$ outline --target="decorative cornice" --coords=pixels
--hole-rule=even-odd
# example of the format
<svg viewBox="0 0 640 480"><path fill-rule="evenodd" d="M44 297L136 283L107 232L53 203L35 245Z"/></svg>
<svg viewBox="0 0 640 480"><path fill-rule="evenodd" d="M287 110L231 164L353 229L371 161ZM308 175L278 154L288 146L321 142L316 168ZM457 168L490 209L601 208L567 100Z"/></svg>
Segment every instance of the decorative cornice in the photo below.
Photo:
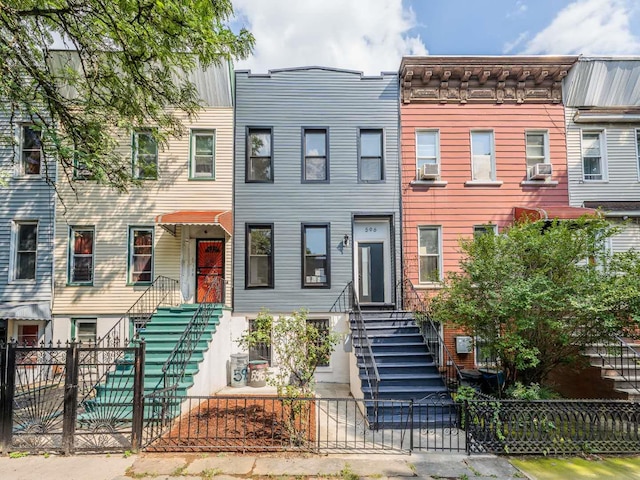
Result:
<svg viewBox="0 0 640 480"><path fill-rule="evenodd" d="M560 57L403 57L400 69L401 95L403 103L455 103L459 104L474 103L511 103L515 104L530 103L560 103L562 99L562 80L579 57L571 56Z"/></svg>

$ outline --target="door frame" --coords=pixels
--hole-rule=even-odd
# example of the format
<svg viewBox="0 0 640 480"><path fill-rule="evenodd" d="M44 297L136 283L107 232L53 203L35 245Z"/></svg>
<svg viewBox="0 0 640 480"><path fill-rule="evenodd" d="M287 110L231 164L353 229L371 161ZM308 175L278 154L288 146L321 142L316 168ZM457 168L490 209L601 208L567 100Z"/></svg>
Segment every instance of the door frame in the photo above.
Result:
<svg viewBox="0 0 640 480"><path fill-rule="evenodd" d="M198 283L199 247L199 242L222 242L222 256L221 277L224 278L225 271L226 267L226 242L224 238L205 238L199 237L194 239L195 241L195 254L194 275L193 279L194 285L194 303L198 303ZM224 298L224 292L221 292L223 300Z"/></svg>

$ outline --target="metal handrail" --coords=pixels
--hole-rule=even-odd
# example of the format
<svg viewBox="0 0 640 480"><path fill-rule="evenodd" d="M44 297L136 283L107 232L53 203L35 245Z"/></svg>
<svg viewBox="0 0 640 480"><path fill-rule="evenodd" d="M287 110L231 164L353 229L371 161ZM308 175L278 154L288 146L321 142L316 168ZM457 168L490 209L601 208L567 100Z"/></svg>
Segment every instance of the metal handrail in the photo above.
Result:
<svg viewBox="0 0 640 480"><path fill-rule="evenodd" d="M352 294L353 283L349 281L345 286L330 309L329 312L345 312L349 311L353 308L352 301Z"/></svg>
<svg viewBox="0 0 640 480"><path fill-rule="evenodd" d="M422 334L426 345L435 362L448 389L455 392L462 381L462 374L451 353L444 341L437 326L428 313L428 309L424 300L416 290L410 279L405 279L403 283L403 308L410 310L419 315L416 321ZM447 362L443 362L441 353L442 351Z"/></svg>
<svg viewBox="0 0 640 480"><path fill-rule="evenodd" d="M169 306L176 306L179 302L179 296L179 281L160 275L149 286L129 309L107 333L96 341L95 347L121 347L126 346L134 340L138 338L140 328L143 328L160 306L164 305ZM134 326L131 325L131 319L135 319Z"/></svg>
<svg viewBox="0 0 640 480"><path fill-rule="evenodd" d="M162 368L163 376L161 380L164 389L177 389L185 374L188 363L212 317L216 309L216 305L224 304L224 293L227 282L224 278L216 275L207 276L207 282L209 286L203 298L173 350L165 362Z"/></svg>
<svg viewBox="0 0 640 480"><path fill-rule="evenodd" d="M640 353L636 350L618 335L613 335L618 344L613 344L602 345L595 347L602 363L602 368L608 368L614 371L637 392L640 392Z"/></svg>
<svg viewBox="0 0 640 480"><path fill-rule="evenodd" d="M350 287L353 308L351 314L353 317L357 333L359 353L363 360L365 375L374 403L374 413L375 425L378 426L378 407L380 376L370 340L368 336L359 301L353 287L352 282L349 282L348 287Z"/></svg>

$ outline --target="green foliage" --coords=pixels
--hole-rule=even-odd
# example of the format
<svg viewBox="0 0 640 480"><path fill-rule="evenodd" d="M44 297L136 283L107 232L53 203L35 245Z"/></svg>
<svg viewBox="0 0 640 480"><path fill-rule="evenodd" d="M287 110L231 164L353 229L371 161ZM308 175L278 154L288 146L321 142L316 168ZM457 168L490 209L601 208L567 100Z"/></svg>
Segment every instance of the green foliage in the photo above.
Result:
<svg viewBox="0 0 640 480"><path fill-rule="evenodd" d="M5 0L0 5L0 56L3 62L0 68L0 109L5 108L13 128L21 122L31 122L41 132L46 154L57 158L67 179L72 182L74 164L79 161L96 181L124 190L133 182L129 155L120 155L116 149L115 131L129 130L141 126L154 126L160 144L169 136L181 134L184 129L178 113L197 114L201 101L189 77L190 72L215 65L225 66L230 59L247 57L254 43L252 35L244 29L235 35L227 24L233 13L231 0L142 0L120 1L87 0L81 2L66 0ZM62 40L69 50L53 51L54 39ZM15 146L13 135L6 135L2 140Z"/></svg>
<svg viewBox="0 0 640 480"><path fill-rule="evenodd" d="M504 371L507 385L513 384L517 379L526 384L541 383L555 366L575 359L584 345L605 340L612 335L635 325L640 314L640 265L638 253L611 254L604 247L606 240L620 231L603 219L590 217L573 221L527 222L516 224L500 235L481 235L473 239L460 241L464 258L460 263L461 271L449 275L441 292L431 303L431 313L438 321L455 323L471 334L482 338L490 355L498 359Z"/></svg>
<svg viewBox="0 0 640 480"><path fill-rule="evenodd" d="M12 452L8 454L9 458L14 459L21 458L29 456L29 454L28 452L16 451L17 452Z"/></svg>
<svg viewBox="0 0 640 480"><path fill-rule="evenodd" d="M507 397L518 400L544 400L560 398L558 394L552 391L552 390L537 383L531 383L528 387L517 381L505 391Z"/></svg>

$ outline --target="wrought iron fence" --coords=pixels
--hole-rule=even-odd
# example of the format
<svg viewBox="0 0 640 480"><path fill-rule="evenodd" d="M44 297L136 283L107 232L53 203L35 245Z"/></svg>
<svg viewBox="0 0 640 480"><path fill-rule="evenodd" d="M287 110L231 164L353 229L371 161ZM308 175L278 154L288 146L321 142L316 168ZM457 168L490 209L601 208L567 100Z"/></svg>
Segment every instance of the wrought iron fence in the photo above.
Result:
<svg viewBox="0 0 640 480"><path fill-rule="evenodd" d="M468 451L472 453L556 455L589 453L600 454L610 454L637 453L640 449L640 404L626 401L602 400L562 400L528 401L484 399L467 401L462 414L462 427L466 428Z"/></svg>
<svg viewBox="0 0 640 480"><path fill-rule="evenodd" d="M372 428L364 413L366 400L349 398L301 398L254 396L231 396L187 397L182 405L183 416L167 421L162 417L164 409L175 399L169 392L145 396L145 411L152 412L145 425L145 450L154 452L251 451L367 452L388 451L408 452L415 449L465 452L465 433L458 428L462 405L447 403L420 404L409 401L379 400L379 410L394 411L395 422L393 426L383 429Z"/></svg>
<svg viewBox="0 0 640 480"><path fill-rule="evenodd" d="M160 306L176 306L181 300L181 294L178 281L164 276L158 276L124 315L107 333L96 341L96 347L125 347L129 346L129 341L138 337L139 330L143 328Z"/></svg>
<svg viewBox="0 0 640 480"><path fill-rule="evenodd" d="M22 347L12 343L0 349L1 367L0 404L0 447L3 452L16 451L40 452L55 451L68 454L79 451L121 451L135 449L140 446L142 423L142 381L144 357L144 344L134 348L104 348L88 347L73 343L58 346Z"/></svg>

